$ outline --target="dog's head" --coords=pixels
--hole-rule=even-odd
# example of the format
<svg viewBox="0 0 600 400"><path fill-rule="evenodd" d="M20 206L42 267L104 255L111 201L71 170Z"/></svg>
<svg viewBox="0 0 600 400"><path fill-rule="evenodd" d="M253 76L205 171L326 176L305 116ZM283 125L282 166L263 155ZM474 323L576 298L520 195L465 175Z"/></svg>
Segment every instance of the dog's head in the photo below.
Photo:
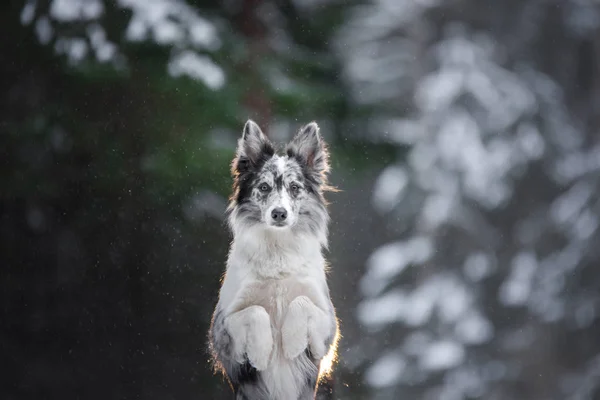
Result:
<svg viewBox="0 0 600 400"><path fill-rule="evenodd" d="M270 230L287 230L297 233L307 233L321 236L326 235L328 216L323 191L327 189L328 155L326 144L320 136L318 124L312 122L302 127L291 142L286 147L284 155L278 155L273 145L263 133L257 124L249 120L244 127L242 136L238 142L237 154L232 163L232 172L234 179L233 191L230 201L230 223L234 231L250 227L263 227Z"/></svg>

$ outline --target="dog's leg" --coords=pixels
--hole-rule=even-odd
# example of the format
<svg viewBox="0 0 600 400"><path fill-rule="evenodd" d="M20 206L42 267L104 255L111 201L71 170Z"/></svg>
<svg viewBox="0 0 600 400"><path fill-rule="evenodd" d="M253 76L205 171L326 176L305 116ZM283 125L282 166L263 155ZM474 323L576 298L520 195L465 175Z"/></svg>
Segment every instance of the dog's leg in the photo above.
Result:
<svg viewBox="0 0 600 400"><path fill-rule="evenodd" d="M293 300L290 304L282 325L282 344L284 356L288 359L294 359L302 353L308 348L316 360L321 360L325 355L327 351L328 343L331 344L332 330L333 326L335 330L335 320L332 321L329 315L324 311L319 308L306 296L299 296Z"/></svg>
<svg viewBox="0 0 600 400"><path fill-rule="evenodd" d="M233 357L238 363L243 364L246 356L250 363L256 370L261 371L266 369L270 359L273 346L273 340L270 317L264 308L260 306L251 306L243 310L234 313L225 318L225 328L229 334L233 343Z"/></svg>

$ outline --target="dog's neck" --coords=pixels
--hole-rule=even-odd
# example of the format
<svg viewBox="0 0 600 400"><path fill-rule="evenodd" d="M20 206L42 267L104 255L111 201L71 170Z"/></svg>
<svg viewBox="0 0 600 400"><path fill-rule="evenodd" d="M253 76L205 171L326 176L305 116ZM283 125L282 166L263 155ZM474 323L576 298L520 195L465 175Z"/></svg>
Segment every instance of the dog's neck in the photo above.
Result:
<svg viewBox="0 0 600 400"><path fill-rule="evenodd" d="M235 233L229 257L229 266L245 270L250 273L255 274L257 278L272 279L279 279L295 275L302 275L320 273L324 268L325 263L321 251L322 245L318 238L310 235L299 235L287 230L275 230L271 228L255 228Z"/></svg>

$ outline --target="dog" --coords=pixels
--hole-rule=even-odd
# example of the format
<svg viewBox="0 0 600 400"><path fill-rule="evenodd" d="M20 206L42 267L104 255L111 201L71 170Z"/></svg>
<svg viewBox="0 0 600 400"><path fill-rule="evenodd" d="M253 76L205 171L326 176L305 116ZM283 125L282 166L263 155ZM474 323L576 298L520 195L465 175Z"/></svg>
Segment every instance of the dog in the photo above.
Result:
<svg viewBox="0 0 600 400"><path fill-rule="evenodd" d="M339 333L339 326L326 279L327 267L321 250L327 249L329 216L323 192L332 188L326 183L329 169L327 146L320 134L318 124L312 122L302 127L280 156L275 147L252 120L247 120L231 168L234 181L228 212L228 220L233 236L225 272L209 330L209 345L215 367L228 379L237 400L313 400L320 378L329 374L335 358Z"/></svg>

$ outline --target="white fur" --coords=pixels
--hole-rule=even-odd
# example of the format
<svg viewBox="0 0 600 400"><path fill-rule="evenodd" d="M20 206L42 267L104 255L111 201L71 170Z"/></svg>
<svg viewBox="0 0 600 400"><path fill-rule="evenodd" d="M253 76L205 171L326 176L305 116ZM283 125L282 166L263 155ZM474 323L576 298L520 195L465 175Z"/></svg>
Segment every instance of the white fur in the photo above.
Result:
<svg viewBox="0 0 600 400"><path fill-rule="evenodd" d="M290 226L293 225L296 219L296 216L291 206L291 201L288 191L284 190L277 194L276 199L271 207L268 208L266 213L265 220L267 220L269 224L273 224L271 213L275 208L284 208L287 213L286 226Z"/></svg>
<svg viewBox="0 0 600 400"><path fill-rule="evenodd" d="M273 222L271 215L271 212L276 208L284 208L287 213L286 226L292 226L297 218L291 205L291 199L289 194L287 190L282 190L277 193L272 205L267 209L266 213L263 217L266 222L271 225ZM277 155L273 156L273 158L275 161L279 174L283 174L285 169L285 158ZM273 179L269 179L271 185L274 186Z"/></svg>
<svg viewBox="0 0 600 400"><path fill-rule="evenodd" d="M275 156L279 174L283 174L284 173L285 165L285 160L283 157L276 155Z"/></svg>
<svg viewBox="0 0 600 400"><path fill-rule="evenodd" d="M325 341L330 333L330 326L327 315L324 311L320 309L306 296L297 296L290 304L281 329L283 350L284 356L288 359L293 359L300 355L309 346L314 356L319 359L323 358L326 354Z"/></svg>
<svg viewBox="0 0 600 400"><path fill-rule="evenodd" d="M244 353L246 353L249 360L256 369L260 371L266 369L270 358L273 346L273 336L271 331L270 318L268 314L264 308L259 306L251 306L242 310L232 314L226 318L226 328L228 332L237 332L231 337L234 344L234 356L237 362L244 363Z"/></svg>
<svg viewBox="0 0 600 400"><path fill-rule="evenodd" d="M228 317L227 329L232 338L242 337L236 348L243 352L245 347L250 361L263 375L272 399L297 399L303 383L296 378L306 376L307 370L315 371L316 367L303 352L308 345L315 356L322 357L328 351L324 347L325 340L332 335L336 323L326 316L329 300L326 290L325 262L321 252L321 243L318 237L293 235L289 229L274 229L261 224L234 232L234 237L220 294L219 302ZM266 327L266 317L269 317L270 327ZM251 344L252 338L257 339L257 343ZM270 360L265 367L264 360Z"/></svg>

